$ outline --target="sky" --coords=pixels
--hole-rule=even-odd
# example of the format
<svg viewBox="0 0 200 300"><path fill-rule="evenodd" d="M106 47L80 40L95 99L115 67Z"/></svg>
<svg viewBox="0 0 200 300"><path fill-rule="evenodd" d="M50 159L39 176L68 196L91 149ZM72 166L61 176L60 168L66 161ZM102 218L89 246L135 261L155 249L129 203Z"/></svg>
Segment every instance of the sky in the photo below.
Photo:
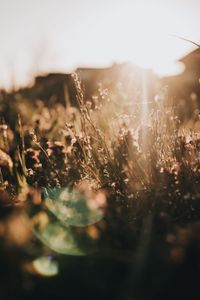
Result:
<svg viewBox="0 0 200 300"><path fill-rule="evenodd" d="M35 74L51 72L69 72L79 66L96 67L105 67L111 64L129 61L146 68L151 68L160 75L174 74L181 71L182 66L175 62L187 53L195 49L194 45L177 38L175 35L200 43L200 0L194 0L64 0L0 0L0 87L9 87L14 84L18 86L28 84Z"/></svg>

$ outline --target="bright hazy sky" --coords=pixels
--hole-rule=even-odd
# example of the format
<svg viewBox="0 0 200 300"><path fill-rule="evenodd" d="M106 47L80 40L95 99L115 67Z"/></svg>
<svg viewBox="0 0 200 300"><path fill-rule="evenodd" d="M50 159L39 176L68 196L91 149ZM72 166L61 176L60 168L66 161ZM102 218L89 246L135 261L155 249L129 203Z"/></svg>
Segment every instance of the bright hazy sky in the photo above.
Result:
<svg viewBox="0 0 200 300"><path fill-rule="evenodd" d="M38 72L59 71L69 71L78 66L106 66L114 62L130 61L144 67L152 68L161 74L168 74L176 71L175 60L194 49L193 45L171 36L172 34L184 37L195 42L200 42L200 0L69 0L0 0L0 86L9 86L14 80L16 84L24 84L30 81L31 76Z"/></svg>

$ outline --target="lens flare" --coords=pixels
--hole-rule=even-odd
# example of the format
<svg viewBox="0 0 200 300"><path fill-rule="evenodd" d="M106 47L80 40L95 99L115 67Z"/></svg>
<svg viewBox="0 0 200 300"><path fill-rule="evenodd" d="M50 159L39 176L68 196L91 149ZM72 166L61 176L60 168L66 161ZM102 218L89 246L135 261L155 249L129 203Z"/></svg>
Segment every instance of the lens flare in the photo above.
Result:
<svg viewBox="0 0 200 300"><path fill-rule="evenodd" d="M58 274L59 270L59 266L57 261L53 260L51 256L45 257L45 255L34 260L32 263L33 268L36 273L42 276L46 277L50 277L55 276Z"/></svg>

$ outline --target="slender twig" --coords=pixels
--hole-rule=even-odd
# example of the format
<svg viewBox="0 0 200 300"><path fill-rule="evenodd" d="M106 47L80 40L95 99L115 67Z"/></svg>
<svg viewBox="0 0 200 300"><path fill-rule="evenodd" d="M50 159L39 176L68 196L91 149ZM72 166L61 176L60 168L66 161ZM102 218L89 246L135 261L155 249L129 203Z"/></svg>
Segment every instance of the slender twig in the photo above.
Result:
<svg viewBox="0 0 200 300"><path fill-rule="evenodd" d="M197 43L189 39L173 34L170 34L170 36L174 37L181 40L188 42L198 47L199 48L200 48L200 44Z"/></svg>

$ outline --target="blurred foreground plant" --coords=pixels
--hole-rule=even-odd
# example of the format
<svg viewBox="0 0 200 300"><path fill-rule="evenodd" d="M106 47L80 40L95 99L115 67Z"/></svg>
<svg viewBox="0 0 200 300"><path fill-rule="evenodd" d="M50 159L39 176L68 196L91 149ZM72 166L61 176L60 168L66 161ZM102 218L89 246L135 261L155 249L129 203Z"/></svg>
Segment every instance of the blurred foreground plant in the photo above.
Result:
<svg viewBox="0 0 200 300"><path fill-rule="evenodd" d="M180 124L179 120L174 114L174 109L168 103L167 95L162 90L148 109L148 113L144 124L143 109L144 103L133 105L129 102L118 105L116 99L120 101L119 96L108 90L103 92L101 87L94 99L88 100L84 98L84 90L78 75L73 75L77 89L77 100L79 104L79 111L71 108L66 109L60 106L49 108L37 103L33 109L29 120L24 116L16 117L15 122L16 126L12 130L12 134L5 134L5 130L11 130L11 124L3 125L4 133L1 137L0 144L3 148L0 152L0 192L2 212L8 205L12 213L17 205L28 212L30 226L35 236L48 248L57 253L76 255L87 254L102 248L109 249L116 249L133 250L143 233L143 228L150 235L164 225L165 234L175 225L199 219L200 177L200 153L199 140L194 136L185 136L179 131ZM158 229L153 228L154 221L159 223ZM6 232L4 223L2 232Z"/></svg>

